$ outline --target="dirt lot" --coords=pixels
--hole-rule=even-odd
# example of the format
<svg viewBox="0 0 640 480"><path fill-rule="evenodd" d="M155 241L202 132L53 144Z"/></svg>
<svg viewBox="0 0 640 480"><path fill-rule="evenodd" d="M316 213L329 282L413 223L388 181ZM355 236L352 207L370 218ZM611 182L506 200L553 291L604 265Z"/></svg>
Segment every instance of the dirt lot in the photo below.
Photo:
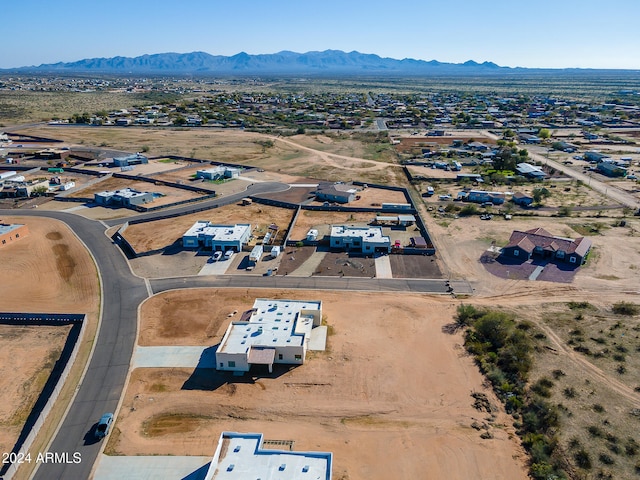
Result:
<svg viewBox="0 0 640 480"><path fill-rule="evenodd" d="M0 278L0 311L14 312L19 311L61 313L98 313L99 290L94 263L82 244L65 225L57 221L43 218L25 217L2 217L4 223L20 223L28 225L30 235L7 247L3 248L0 253L3 274Z"/></svg>
<svg viewBox="0 0 640 480"><path fill-rule="evenodd" d="M164 186L142 181L137 181L111 177L82 189L74 190L70 196L75 198L82 197L93 198L94 193L105 191L118 190L128 188L144 192L150 192L162 194L163 196L155 199L152 203L145 205L154 206L164 205L202 196L201 194L186 190Z"/></svg>
<svg viewBox="0 0 640 480"><path fill-rule="evenodd" d="M306 201L315 197L313 193L316 189L316 187L300 186L291 186L291 188L283 191L270 193L260 194L256 197L276 200L285 202L296 203L296 204L306 202Z"/></svg>
<svg viewBox="0 0 640 480"><path fill-rule="evenodd" d="M324 235L329 233L329 226L333 224L366 224L370 222L375 218L376 214L372 212L335 212L319 211L301 210L290 236L290 240L304 240L309 229L314 228L321 230L319 233L319 240Z"/></svg>
<svg viewBox="0 0 640 480"><path fill-rule="evenodd" d="M296 450L334 451L334 478L357 479L421 478L428 479L525 479L524 456L503 413L499 410L491 428L495 438L484 441L470 425L488 415L473 409L470 391L484 391L482 376L460 347L461 337L443 334L442 326L450 321L454 307L445 305L449 300L426 298L421 295L374 294L291 291L237 290L171 291L149 300L142 308L140 344L216 345L230 320L227 313L249 309L256 297L321 299L329 328L328 351L310 355L306 364L293 370L277 369L273 375L238 377L188 369L138 369L133 372L107 451L125 454L211 455L212 441L223 430L264 432L266 438L296 440ZM389 344L400 345L412 355L400 355ZM182 313L184 307L192 312L188 319ZM380 308L370 309L373 297ZM415 365L429 366L417 371ZM490 391L485 393L497 404Z"/></svg>
<svg viewBox="0 0 640 480"><path fill-rule="evenodd" d="M0 325L0 388L3 400L0 404L0 452L10 452L15 444L29 414L61 353L71 326L36 326L28 327L20 326Z"/></svg>
<svg viewBox="0 0 640 480"><path fill-rule="evenodd" d="M442 273L434 256L410 255L390 255L389 258L394 279L395 278L442 278Z"/></svg>
<svg viewBox="0 0 640 480"><path fill-rule="evenodd" d="M460 140L464 143L471 141L477 141L487 145L492 145L496 144L496 140L485 136L480 132L476 132L463 135L447 136L422 136L398 137L397 139L400 143L396 145L397 152L408 153L416 149L427 148L435 146L438 147L451 146L454 140Z"/></svg>
<svg viewBox="0 0 640 480"><path fill-rule="evenodd" d="M376 273L374 258L367 258L362 256L352 255L342 252L335 253L329 252L325 254L320 264L313 275L328 276L367 277L374 277Z"/></svg>
<svg viewBox="0 0 640 480"><path fill-rule="evenodd" d="M43 429L43 436L37 438L34 448L44 450L47 436L52 435L59 420L73 394L94 340L99 311L100 289L94 263L82 244L64 224L55 220L31 217L4 217L3 222L28 224L29 235L0 250L0 262L2 273L0 277L0 311L11 312L87 313L88 323L80 352L57 404ZM38 370L47 366L59 344L58 333L50 334L48 328L36 327L22 340L18 339L7 348L1 347L0 352L10 360L0 360L0 373L12 372L0 377L13 384L14 388L2 388L2 405L21 405L26 396L38 393L30 390L29 382L34 380L34 375L39 375ZM16 428L20 428L22 424L12 423L6 428L0 428L0 445L6 445L11 442L5 435L13 436ZM24 421L24 412L21 408L11 422ZM4 448L0 451L11 451Z"/></svg>
<svg viewBox="0 0 640 480"><path fill-rule="evenodd" d="M287 247L282 254L278 271L278 275L287 275L293 272L308 260L315 251L316 247Z"/></svg>
<svg viewBox="0 0 640 480"><path fill-rule="evenodd" d="M597 292L601 295L605 292L637 291L634 280L640 267L640 255L637 249L637 239L640 234L640 219L627 218L627 227L611 227L615 219L600 218L514 217L508 222L498 216L488 222L473 216L443 221L427 220L427 225L445 266L445 274L450 273L452 278L463 278L473 282L477 293L487 295L531 289L534 282L544 285L554 285L558 292L565 289ZM480 261L481 257L494 242L498 247L506 244L513 230L526 230L541 226L554 235L573 238L588 234L594 245L587 265L579 269L571 286L561 287L557 284L501 279L487 272Z"/></svg>
<svg viewBox="0 0 640 480"><path fill-rule="evenodd" d="M116 128L88 128L78 127L63 129L47 126L24 129L21 133L61 139L69 143L107 147L124 151L140 151L143 146L149 146L148 156L179 155L208 160L217 160L223 157L227 162L255 166L266 170L293 176L331 180L336 181L345 180L345 169L349 174L350 179L374 183L386 183L391 179L393 185L404 179L399 169L390 170L388 161L365 160L357 156L371 148L359 141L352 146L342 150L350 155L328 153L298 144L296 137L282 138L243 131L208 129L194 129ZM378 158L384 152L371 152L374 158Z"/></svg>
<svg viewBox="0 0 640 480"><path fill-rule="evenodd" d="M214 223L225 224L250 223L254 229L254 236L264 235L269 225L273 222L280 227L282 232L286 230L293 215L293 210L263 205L256 203L248 206L231 205L179 217L131 225L124 231L124 236L137 252L144 252L163 248L180 241L184 233L198 220L207 220Z"/></svg>

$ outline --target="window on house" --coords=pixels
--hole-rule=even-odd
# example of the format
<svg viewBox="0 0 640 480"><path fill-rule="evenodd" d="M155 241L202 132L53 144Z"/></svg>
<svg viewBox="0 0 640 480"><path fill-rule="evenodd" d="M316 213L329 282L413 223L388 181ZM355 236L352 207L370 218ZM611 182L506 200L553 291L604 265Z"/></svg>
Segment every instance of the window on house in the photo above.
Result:
<svg viewBox="0 0 640 480"><path fill-rule="evenodd" d="M569 258L570 263L576 263L577 259L576 261L576 257L573 257L573 256Z"/></svg>
<svg viewBox="0 0 640 480"><path fill-rule="evenodd" d="M233 368L236 366L236 362L234 361L228 361L228 367Z"/></svg>
<svg viewBox="0 0 640 480"><path fill-rule="evenodd" d="M279 360L283 360L283 354L279 354L278 356Z"/></svg>
<svg viewBox="0 0 640 480"><path fill-rule="evenodd" d="M301 360L302 358L302 356L297 354L294 356L295 360Z"/></svg>

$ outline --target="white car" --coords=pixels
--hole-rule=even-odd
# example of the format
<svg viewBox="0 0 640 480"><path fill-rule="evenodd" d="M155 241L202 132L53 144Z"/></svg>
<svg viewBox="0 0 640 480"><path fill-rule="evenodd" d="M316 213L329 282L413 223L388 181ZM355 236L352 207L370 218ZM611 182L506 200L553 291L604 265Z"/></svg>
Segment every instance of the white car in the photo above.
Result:
<svg viewBox="0 0 640 480"><path fill-rule="evenodd" d="M451 200L452 198L452 196L448 194L444 195L440 195L439 198L441 200Z"/></svg>
<svg viewBox="0 0 640 480"><path fill-rule="evenodd" d="M234 254L234 251L232 250L227 250L224 255L224 260L228 260L231 259Z"/></svg>
<svg viewBox="0 0 640 480"><path fill-rule="evenodd" d="M215 251L212 257L212 261L216 262L217 261L222 257L222 252L220 251Z"/></svg>

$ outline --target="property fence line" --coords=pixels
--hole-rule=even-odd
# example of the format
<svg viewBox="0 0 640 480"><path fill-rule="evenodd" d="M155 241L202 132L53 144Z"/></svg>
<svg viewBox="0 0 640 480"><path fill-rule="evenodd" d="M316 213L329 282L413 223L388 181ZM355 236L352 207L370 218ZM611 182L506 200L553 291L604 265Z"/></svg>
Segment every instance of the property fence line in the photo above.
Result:
<svg viewBox="0 0 640 480"><path fill-rule="evenodd" d="M49 381L54 378L55 366L26 422L22 432L11 453L15 453L17 458L25 458L59 396L77 356L80 347L86 330L86 315L78 314L48 314L26 313L0 313L0 323L12 325L62 325L67 324L80 325L74 341L73 328L69 335L65 346L58 361L64 361L64 367L51 391L47 392ZM0 473L2 480L11 480L16 473L21 463L11 463L2 467ZM42 408L37 412L38 403L44 398L48 398ZM70 341L74 343L65 360L64 357ZM23 433L28 429L29 433L23 439ZM37 415L36 419L31 419L33 414Z"/></svg>

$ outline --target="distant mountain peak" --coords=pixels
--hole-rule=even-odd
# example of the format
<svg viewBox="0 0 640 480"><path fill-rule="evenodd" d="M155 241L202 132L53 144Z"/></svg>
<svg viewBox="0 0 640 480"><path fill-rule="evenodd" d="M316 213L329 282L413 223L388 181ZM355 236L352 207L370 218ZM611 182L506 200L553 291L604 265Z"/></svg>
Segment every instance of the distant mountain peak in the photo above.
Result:
<svg viewBox="0 0 640 480"><path fill-rule="evenodd" d="M406 58L401 60L353 51L348 52L328 49L323 51L313 51L302 53L285 50L272 54L249 54L243 51L231 56L212 55L201 51L186 53L167 53L147 54L136 57L91 58L67 63L44 64L37 67L24 67L16 70L80 73L94 72L99 73L179 74L226 75L240 74L245 75L342 75L442 75L495 73L497 71L510 71L509 67L501 67L491 62L480 63L470 60L462 64L446 63L435 60L428 61Z"/></svg>

